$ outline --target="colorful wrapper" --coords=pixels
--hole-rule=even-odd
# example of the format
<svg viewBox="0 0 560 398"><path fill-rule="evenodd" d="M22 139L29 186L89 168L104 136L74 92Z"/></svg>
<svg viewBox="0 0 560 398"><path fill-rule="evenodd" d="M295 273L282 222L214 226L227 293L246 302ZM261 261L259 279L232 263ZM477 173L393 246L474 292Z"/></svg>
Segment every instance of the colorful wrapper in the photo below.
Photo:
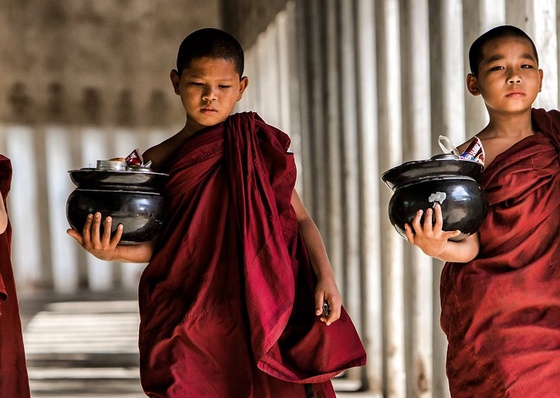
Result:
<svg viewBox="0 0 560 398"><path fill-rule="evenodd" d="M481 163L484 167L485 158L485 154L482 142L476 135L471 141L468 146L465 150L460 156L462 159L474 161Z"/></svg>

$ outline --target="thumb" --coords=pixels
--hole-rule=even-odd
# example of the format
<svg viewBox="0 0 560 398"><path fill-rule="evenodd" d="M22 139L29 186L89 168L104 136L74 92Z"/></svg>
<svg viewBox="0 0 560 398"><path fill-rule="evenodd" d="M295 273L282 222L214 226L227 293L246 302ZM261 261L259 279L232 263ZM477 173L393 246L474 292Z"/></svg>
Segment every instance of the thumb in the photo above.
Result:
<svg viewBox="0 0 560 398"><path fill-rule="evenodd" d="M447 239L452 238L458 236L462 233L460 230L457 230L453 231L449 231L445 233Z"/></svg>
<svg viewBox="0 0 560 398"><path fill-rule="evenodd" d="M67 234L74 238L81 246L83 242L83 240L82 236L80 233L73 229L69 229L65 232L67 232Z"/></svg>

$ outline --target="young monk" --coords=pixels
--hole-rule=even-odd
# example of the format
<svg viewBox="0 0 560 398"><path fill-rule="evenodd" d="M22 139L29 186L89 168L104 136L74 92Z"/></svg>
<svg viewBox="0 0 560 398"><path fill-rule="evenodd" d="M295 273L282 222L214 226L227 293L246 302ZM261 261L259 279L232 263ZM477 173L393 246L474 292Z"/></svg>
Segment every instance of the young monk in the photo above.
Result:
<svg viewBox="0 0 560 398"><path fill-rule="evenodd" d="M150 262L140 280L139 293L141 322L140 333L141 381L146 394L151 397L252 397L256 398L301 397L335 397L330 379L344 369L365 364L365 351L351 321L341 304L341 299L325 249L318 231L294 189L296 170L293 155L287 152L290 142L287 135L268 125L254 113L231 114L249 82L243 75L243 49L233 37L219 29L202 29L187 36L179 48L177 67L170 75L174 91L180 98L186 113L186 125L175 135L145 152L144 159L151 160L155 170L171 174L165 189L168 217L162 233L156 241L137 246L118 246L122 225L111 239L111 218L104 219L104 235L100 236L101 214L90 215L81 234L73 230L68 231L87 251L104 260Z"/></svg>
<svg viewBox="0 0 560 398"><path fill-rule="evenodd" d="M466 78L469 93L483 98L489 114L489 124L477 135L482 141L486 155L485 168L480 178L489 204L488 216L478 232L459 242L448 241L460 231L442 231L442 215L440 206L434 208L436 223L421 222L421 210L406 229L407 239L429 255L446 261L441 280L442 327L448 338L447 371L452 397L553 397L560 395L560 112L531 108L542 86L543 71L539 69L537 52L533 42L522 30L512 26L499 26L483 34L470 46L469 57L471 71ZM433 210L427 209L426 219L431 220Z"/></svg>
<svg viewBox="0 0 560 398"><path fill-rule="evenodd" d="M23 343L22 328L16 291L16 287L11 259L11 252L12 230L9 220L6 207L7 196L11 186L12 168L10 160L5 155L0 155L0 397L11 397L26 398L30 397L30 391L25 356Z"/></svg>

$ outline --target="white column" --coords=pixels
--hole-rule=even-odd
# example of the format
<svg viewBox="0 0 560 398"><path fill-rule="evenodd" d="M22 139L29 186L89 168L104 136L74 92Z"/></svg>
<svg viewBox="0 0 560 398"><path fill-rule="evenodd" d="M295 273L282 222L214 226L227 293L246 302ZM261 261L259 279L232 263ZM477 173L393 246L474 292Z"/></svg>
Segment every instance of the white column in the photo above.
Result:
<svg viewBox="0 0 560 398"><path fill-rule="evenodd" d="M361 331L361 298L360 235L360 202L358 136L357 104L356 65L356 59L354 27L355 23L353 5L353 1L340 2L340 20L341 24L340 37L340 60L341 64L340 77L341 84L340 86L342 118L342 129L343 133L342 140L343 161L344 217L343 222L345 239L344 244L344 255L346 295L345 293L348 310L352 317L357 328Z"/></svg>
<svg viewBox="0 0 560 398"><path fill-rule="evenodd" d="M373 2L369 0L358 0L356 5L357 45L357 81L360 82L358 93L359 120L360 182L362 203L361 210L361 238L362 244L361 257L364 279L363 304L363 336L368 354L367 377L370 388L376 392L382 392L383 368L383 341L381 321L382 315L381 260L381 243L379 231L380 217L387 217L387 209L380 206L379 189L389 189L380 186L378 160L378 141L380 132L378 128L377 108L378 106L376 77L377 73L376 58L375 12Z"/></svg>
<svg viewBox="0 0 560 398"><path fill-rule="evenodd" d="M558 57L558 28L556 4L556 0L540 0L529 3L532 8L530 14L534 15L533 20L532 29L529 33L532 37L535 43L539 56L539 66L544 72L543 88L535 103L535 107L540 107L548 109L558 109L559 84L558 73L559 68Z"/></svg>
<svg viewBox="0 0 560 398"><path fill-rule="evenodd" d="M53 284L56 292L77 292L79 288L79 276L77 251L79 247L76 241L65 233L66 229L70 228L66 216L66 204L69 194L77 187L72 183L67 171L73 169L71 141L71 134L76 133L67 127L51 126L46 129L45 136L45 152L50 155L46 157L48 186L49 220L49 229L51 237L51 260L53 276Z"/></svg>
<svg viewBox="0 0 560 398"><path fill-rule="evenodd" d="M401 69L401 49L399 0L385 0L376 15L378 40L377 41L379 60L378 64L379 104L380 151L379 155L381 172L402 163L402 105L401 86L402 82ZM382 280L384 292L383 302L384 346L384 355L386 373L384 383L388 398L404 398L406 394L405 345L404 327L403 239L397 234L387 217L382 217L380 221L382 238ZM387 209L389 200L392 194L389 190L382 189L380 193L381 201L381 208Z"/></svg>
<svg viewBox="0 0 560 398"><path fill-rule="evenodd" d="M506 20L506 0L479 0L480 4L480 10L479 14L481 31L480 34L498 25L504 24ZM464 27L467 28L468 27L470 20L468 20Z"/></svg>
<svg viewBox="0 0 560 398"><path fill-rule="evenodd" d="M436 143L437 135L442 134L447 135L457 145L465 141L466 137L465 118L465 103L464 99L466 94L465 78L466 74L465 70L457 65L464 65L465 52L464 43L462 1L458 0L444 0L440 3L439 15L436 16L441 32L441 64L442 69L438 83L441 93L441 126L439 131L433 131L434 136L431 141ZM449 396L448 380L445 376L445 369L447 342L439 325L439 316L434 316L433 329L434 348L433 357L433 371L434 377L433 396L445 398ZM434 261L433 271L434 287L434 313L439 315L440 311L439 288L438 289L442 265L441 261Z"/></svg>
<svg viewBox="0 0 560 398"><path fill-rule="evenodd" d="M6 135L6 156L10 158L13 170L12 185L7 201L8 211L13 230L12 250L13 266L18 284L29 286L40 286L42 279L42 266L39 206L40 198L38 192L36 149L33 127L13 125L7 126L4 131Z"/></svg>
<svg viewBox="0 0 560 398"><path fill-rule="evenodd" d="M405 317L408 321L407 336L407 382L408 396L423 397L427 398L432 396L432 362L433 348L432 333L434 313L433 308L432 283L438 284L439 280L434 281L432 273L432 259L410 244L406 244L404 273L405 277L406 306ZM432 156L431 143L431 129L430 50L428 0L408 0L407 5L408 35L406 39L409 50L407 71L403 71L403 78L409 88L409 96L406 107L408 125L406 129L406 148L410 149L407 158L414 160L426 159Z"/></svg>
<svg viewBox="0 0 560 398"><path fill-rule="evenodd" d="M517 26L525 31L533 40L539 54L539 66L544 72L543 88L534 105L536 107L541 107L549 109L558 107L558 70L559 66L558 61L558 34L557 11L557 0L507 0L506 14L507 22Z"/></svg>
<svg viewBox="0 0 560 398"><path fill-rule="evenodd" d="M465 104L464 99L466 90L465 81L466 74L464 69L459 66L464 64L464 60L466 55L463 40L463 25L462 0L446 0L441 2L440 17L442 21L442 52L443 56L442 75L442 100L444 111L443 117L445 126L443 132L436 132L437 135L442 134L447 135L456 146L465 141L466 137L465 130Z"/></svg>
<svg viewBox="0 0 560 398"><path fill-rule="evenodd" d="M340 35L337 19L338 13L338 0L329 0L325 1L326 17L324 21L327 46L325 46L326 60L324 67L326 76L325 83L329 94L325 99L329 117L329 121L325 126L324 134L328 150L327 156L328 160L328 166L325 172L329 175L327 212L328 216L325 240L326 239L329 255L342 296L346 296L347 285L343 283L345 279L344 236L344 226L343 183L344 185L342 154L342 128L340 100L340 81L341 72L339 68L339 61L341 56L339 39Z"/></svg>
<svg viewBox="0 0 560 398"><path fill-rule="evenodd" d="M298 39L296 31L296 10L295 1L289 1L285 10L280 13L277 18L279 29L279 52L280 72L282 77L280 84L282 115L281 128L290 135L292 141L290 149L295 155L296 163L298 171L298 177L296 183L296 190L302 194L303 182L299 174L302 169L302 134L307 133L302 131L300 98L298 72L298 62L296 44Z"/></svg>

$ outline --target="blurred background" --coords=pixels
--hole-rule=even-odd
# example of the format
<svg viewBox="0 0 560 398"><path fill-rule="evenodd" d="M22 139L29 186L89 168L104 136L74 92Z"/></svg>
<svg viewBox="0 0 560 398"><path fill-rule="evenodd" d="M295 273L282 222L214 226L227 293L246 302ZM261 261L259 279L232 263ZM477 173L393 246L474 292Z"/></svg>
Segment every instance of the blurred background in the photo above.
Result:
<svg viewBox="0 0 560 398"><path fill-rule="evenodd" d="M142 151L177 132L184 124L184 113L169 81L179 44L190 31L207 26L224 28L238 38L246 50L246 73L251 83L237 110L252 110L290 135L299 166L298 190L324 237L344 300L369 352L368 366L345 373L334 382L341 396L446 398L448 394L444 369L446 342L439 328L439 275L442 264L432 260L405 243L388 222L387 204L392 192L379 180L383 171L409 160L425 159L440 152L436 139L443 133L457 146L485 126L486 116L481 100L465 92L468 47L477 36L493 26L505 23L521 26L535 40L544 73L544 88L535 106L556 109L558 102L558 3L551 0L0 0L0 152L12 159L14 171L8 206L14 232L13 261L17 280L32 387L36 397L89 396L142 397L138 381L136 349L137 317L136 288L143 265L103 263L84 253L66 232L65 202L73 187L66 171L95 165L96 160L127 155L137 147Z"/></svg>

